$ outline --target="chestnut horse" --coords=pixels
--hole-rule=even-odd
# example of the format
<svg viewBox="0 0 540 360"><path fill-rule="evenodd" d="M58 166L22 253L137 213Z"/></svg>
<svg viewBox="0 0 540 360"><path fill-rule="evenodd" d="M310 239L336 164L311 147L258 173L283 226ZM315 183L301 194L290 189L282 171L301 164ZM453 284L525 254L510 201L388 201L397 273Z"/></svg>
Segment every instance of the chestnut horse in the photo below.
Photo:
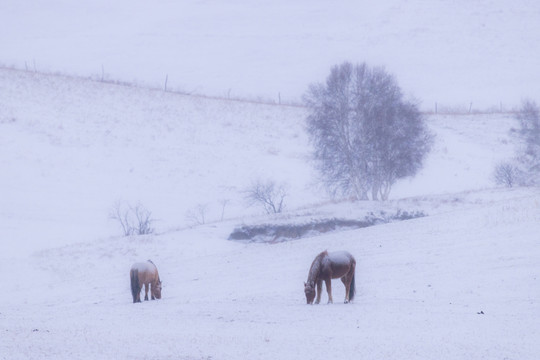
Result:
<svg viewBox="0 0 540 360"><path fill-rule="evenodd" d="M161 282L157 268L151 260L146 261L148 262L141 262L133 264L130 271L131 289L133 299L133 303L141 302L140 293L143 284L145 288L145 301L148 301L148 287L151 286L151 299L161 299Z"/></svg>
<svg viewBox="0 0 540 360"><path fill-rule="evenodd" d="M331 288L331 279L341 278L345 286L346 293L344 302L347 303L354 299L355 291L355 270L356 262L354 258L350 253L345 251L333 252L324 251L318 255L314 260L309 271L307 282L304 283L307 304L312 304L316 294L317 296L315 304L320 304L322 288L322 282L324 279L328 295L328 303L333 303ZM315 291L315 285L317 291Z"/></svg>

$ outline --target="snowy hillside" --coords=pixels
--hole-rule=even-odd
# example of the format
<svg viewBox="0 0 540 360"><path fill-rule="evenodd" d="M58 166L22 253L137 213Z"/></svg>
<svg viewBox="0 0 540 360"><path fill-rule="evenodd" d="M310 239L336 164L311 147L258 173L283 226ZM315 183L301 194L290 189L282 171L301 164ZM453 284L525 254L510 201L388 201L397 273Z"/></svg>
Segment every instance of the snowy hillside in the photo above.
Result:
<svg viewBox="0 0 540 360"><path fill-rule="evenodd" d="M120 200L133 204L140 202L153 212L158 231L193 225L186 215L200 206L206 207L206 222L261 211L254 208L246 209L245 190L257 179L269 179L287 184L290 194L286 203L292 207L314 200L315 196L309 188L312 176L308 160L307 140L303 129L304 109L255 105L247 103L207 100L203 98L179 96L162 92L61 77L35 75L23 72L0 70L0 113L3 150L1 160L6 176L1 179L5 192L0 213L8 222L7 234L18 241L28 242L34 235L36 226L45 230L38 241L44 243L92 239L97 237L118 234L117 225L107 219L115 203Z"/></svg>
<svg viewBox="0 0 540 360"><path fill-rule="evenodd" d="M429 116L428 124L437 137L434 149L420 175L397 184L388 203L330 202L317 186L309 161L309 147L303 128L305 112L300 108L221 101L70 78L0 69L0 157L2 198L0 216L3 230L0 269L5 291L0 310L0 359L297 359L359 358L378 359L536 359L540 353L539 332L540 295L538 287L540 268L540 192L536 189L494 189L490 175L495 163L512 155L514 148L509 132L515 122L506 115L464 116ZM423 210L427 217L355 230L336 232L278 244L248 244L225 240L239 223L296 222L319 217L360 217L371 211ZM340 304L345 292L339 280L333 283L335 305L306 306L302 285L315 254L325 249L347 249L357 257L357 297L351 305ZM121 237L119 226L108 218L108 213L116 200L142 201L156 215L158 235ZM289 185L288 212L278 217L263 216L260 209L246 207L243 190L256 178L270 178ZM150 258L157 264L164 284L162 300L133 305L131 301L128 272L132 263ZM202 204L207 205L207 224L192 227L186 213ZM228 201L221 221L222 199Z"/></svg>
<svg viewBox="0 0 540 360"><path fill-rule="evenodd" d="M154 214L156 231L162 232L199 223L190 216L204 209L205 222L215 222L224 219L236 219L240 223L244 217L265 213L257 207L248 207L245 191L256 180L271 180L286 186L288 194L285 205L290 210L328 201L326 194L319 186L310 162L310 149L304 129L306 111L301 108L253 104L234 101L221 101L66 77L49 76L5 69L0 71L0 120L3 151L0 160L5 174L0 181L4 192L0 210L6 236L12 240L8 250L18 252L122 234L119 224L108 217L118 200L132 205L140 202ZM434 149L421 173L396 185L390 197L397 198L480 189L493 186L491 175L496 162L511 157L514 148L508 131L515 124L511 117L496 114L481 116L430 116L427 121L436 136ZM36 238L36 228L42 229Z"/></svg>
<svg viewBox="0 0 540 360"><path fill-rule="evenodd" d="M142 83L163 88L167 79L168 87L191 92L224 96L259 97L297 101L310 83L324 80L332 65L348 60L384 66L395 75L407 94L419 98L424 109L432 110L437 102L439 106L483 109L494 106L510 108L519 104L523 97L538 98L539 73L537 69L540 23L540 2L533 0L453 0L412 1L392 0L361 2L351 0L336 2L306 0L238 1L197 0L171 1L96 0L92 1L33 1L3 0L0 4L0 63L22 69L65 73Z"/></svg>
<svg viewBox="0 0 540 360"><path fill-rule="evenodd" d="M214 359L435 359L439 360L492 359L538 360L540 356L540 190L536 188L496 189L491 177L495 164L512 156L517 146L510 130L517 125L511 115L501 113L518 105L524 97L539 100L540 2L535 0L423 1L384 0L375 2L275 1L31 1L5 0L0 2L0 245L0 272L3 295L0 304L0 360L26 359ZM332 65L345 61L382 65L394 75L408 98L417 98L426 114L426 122L435 136L434 147L419 175L396 183L387 202L351 202L346 199L330 199L319 184L310 160L311 149L305 131L306 110L297 104L310 83L324 81ZM234 228L263 224L292 226L328 219L362 220L367 214L395 214L404 211L428 215L359 229L339 229L322 234L313 231L303 238L275 243L254 243L227 240ZM314 257L323 250L348 250L356 257L356 299L343 305L344 288L338 279L333 282L334 305L326 305L326 290L320 305L306 306L303 285ZM133 263L152 258L164 283L162 300L132 304L128 271ZM120 224L109 216L117 204L140 204L152 212L154 235L123 237ZM271 216L246 201L246 190L255 182L271 180L286 187L285 213ZM489 109L492 114L467 114Z"/></svg>

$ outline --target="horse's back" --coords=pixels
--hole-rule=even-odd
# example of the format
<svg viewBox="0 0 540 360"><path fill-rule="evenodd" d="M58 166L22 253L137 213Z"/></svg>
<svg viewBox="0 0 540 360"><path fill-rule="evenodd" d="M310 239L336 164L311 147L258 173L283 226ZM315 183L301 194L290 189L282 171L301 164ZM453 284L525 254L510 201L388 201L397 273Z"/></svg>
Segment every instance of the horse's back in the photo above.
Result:
<svg viewBox="0 0 540 360"><path fill-rule="evenodd" d="M342 250L344 251L329 252L328 255L329 260L334 264L340 264L344 265L349 264L355 261L354 257L349 252Z"/></svg>
<svg viewBox="0 0 540 360"><path fill-rule="evenodd" d="M136 269L137 270L140 272L155 272L157 268L156 267L154 264L148 261L144 262L138 262L133 264L131 269L134 270Z"/></svg>
<svg viewBox="0 0 540 360"><path fill-rule="evenodd" d="M152 263L148 261L144 262L138 262L132 265L131 270L132 272L136 270L138 272L139 278L141 282L145 282L149 281L154 278L157 274L157 270L156 266Z"/></svg>

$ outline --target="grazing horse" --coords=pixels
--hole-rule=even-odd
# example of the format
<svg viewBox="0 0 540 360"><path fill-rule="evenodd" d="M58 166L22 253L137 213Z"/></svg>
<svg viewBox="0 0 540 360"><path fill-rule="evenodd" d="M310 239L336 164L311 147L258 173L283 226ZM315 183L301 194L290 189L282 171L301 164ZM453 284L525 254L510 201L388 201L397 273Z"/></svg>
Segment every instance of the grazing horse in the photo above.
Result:
<svg viewBox="0 0 540 360"><path fill-rule="evenodd" d="M143 284L145 288L145 301L148 301L148 287L151 286L151 299L161 299L161 282L157 268L151 260L146 261L148 262L141 262L133 264L130 271L131 289L133 299L133 303L141 302L140 293Z"/></svg>
<svg viewBox="0 0 540 360"><path fill-rule="evenodd" d="M319 304L322 290L322 282L324 279L328 295L328 303L333 303L331 288L331 279L341 278L346 290L345 304L354 299L355 291L355 270L356 262L354 258L350 253L345 251L333 252L324 251L318 255L314 260L309 271L307 282L304 283L307 304L312 304L316 294L317 296L315 304ZM316 284L317 293L314 289Z"/></svg>

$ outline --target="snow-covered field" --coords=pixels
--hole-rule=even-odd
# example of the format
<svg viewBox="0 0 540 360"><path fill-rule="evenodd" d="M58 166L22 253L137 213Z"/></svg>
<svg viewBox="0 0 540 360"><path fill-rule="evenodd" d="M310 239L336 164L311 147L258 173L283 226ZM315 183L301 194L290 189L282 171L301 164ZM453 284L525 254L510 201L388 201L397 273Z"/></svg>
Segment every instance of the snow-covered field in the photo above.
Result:
<svg viewBox="0 0 540 360"><path fill-rule="evenodd" d="M362 9L350 1L347 10L321 2L233 2L218 7L216 1L159 2L155 4L96 1L85 5L69 1L23 2L9 0L0 3L0 25L1 63L31 70L0 69L0 211L1 243L0 360L19 359L496 359L537 360L540 356L540 190L536 188L501 189L494 186L491 174L496 163L513 155L516 145L510 130L517 125L511 115L428 115L427 120L436 140L422 172L395 185L388 202L332 201L319 186L310 162L310 149L304 127L306 109L181 95L148 88L86 80L83 76L103 77L159 86L167 72L170 87L207 94L271 98L279 91L284 99L297 99L309 82L323 80L330 66L342 60L364 60L388 66L404 89L429 104L436 102L468 107L469 103L517 105L522 96L534 97L538 80L537 64L540 9L536 1L412 2L386 0ZM358 219L371 212L400 210L426 212L426 217L356 230L341 231L275 244L245 243L226 240L235 227L244 224L297 223L324 218ZM312 259L322 250L349 250L357 259L357 297L352 304L343 305L344 287L336 280L333 287L335 305L306 306L303 288ZM163 299L133 305L129 285L130 265L151 258L159 269L163 285ZM271 217L245 201L245 190L256 181L269 179L287 187L286 212ZM117 203L142 204L153 212L154 235L122 237L120 225L109 216ZM47 75L32 71L41 70L81 76Z"/></svg>
<svg viewBox="0 0 540 360"><path fill-rule="evenodd" d="M6 359L73 359L231 359L250 358L265 359L330 358L445 359L536 359L540 351L539 334L538 268L539 194L529 190L493 191L448 197L453 206L436 216L274 245L242 244L225 241L231 223L208 226L151 237L111 239L39 252L31 258L34 268L28 279L23 276L16 286L10 286L2 305L2 356ZM354 304L345 305L338 302L343 296L343 286L334 286L335 305L306 306L302 286L312 259L318 251L325 248L349 250L356 255L358 295ZM164 284L162 300L133 305L129 291L128 272L131 262L151 257L159 267ZM443 206L443 199L439 198L434 206Z"/></svg>
<svg viewBox="0 0 540 360"><path fill-rule="evenodd" d="M313 190L307 188L313 175L308 162L307 138L303 129L304 109L258 106L237 102L214 101L128 87L104 84L81 80L6 70L0 72L3 158L2 167L11 170L1 179L3 188L7 189L2 202L2 213L18 225L7 229L9 235L14 231L29 232L20 236L35 238L35 227L47 227L50 231L43 234L42 243L56 242L67 236L81 240L114 234L118 225L106 220L117 200L132 204L139 202L152 211L159 231L192 225L188 215L202 206L206 208L206 222L221 220L224 204L224 217L253 212L257 209L245 209L244 192L254 181L270 179L290 185L288 203L293 207L314 199Z"/></svg>
<svg viewBox="0 0 540 360"><path fill-rule="evenodd" d="M536 189L494 189L490 174L496 162L513 154L510 116L432 116L427 119L437 141L423 171L415 178L398 183L388 203L329 202L316 184L308 162L309 148L303 129L303 109L202 99L109 84L0 69L2 168L2 200L0 211L3 233L0 269L5 290L0 311L0 356L4 359L132 358L136 359L337 358L450 359L477 358L535 359L540 353L539 336L540 192ZM370 211L423 210L429 217L350 231L345 231L277 244L247 244L225 240L236 225L275 221L296 223L311 217L360 218ZM357 298L353 304L306 306L302 287L314 255L325 249L347 249L357 257ZM261 209L245 207L243 188L260 176L289 184L288 212L278 217L262 216ZM138 237L120 237L120 227L107 216L116 199L143 203L154 212L158 234ZM162 300L133 305L131 299L128 274L131 263L149 258L157 264L164 284ZM207 203L206 225L192 226L185 213ZM334 299L344 298L343 286L336 282ZM228 199L223 221L219 202Z"/></svg>
<svg viewBox="0 0 540 360"><path fill-rule="evenodd" d="M250 1L188 0L180 1L104 0L82 1L62 0L40 1L2 0L0 4L0 63L25 69L76 74L116 80L135 81L163 88L167 79L168 87L190 92L223 96L260 97L275 100L298 101L310 83L325 79L331 66L346 60L384 66L395 75L407 94L419 98L425 110L447 107L482 110L491 107L510 109L527 96L538 100L537 86L540 76L537 70L540 26L540 3L536 0L430 0L385 0L374 2L309 0L262 0Z"/></svg>

